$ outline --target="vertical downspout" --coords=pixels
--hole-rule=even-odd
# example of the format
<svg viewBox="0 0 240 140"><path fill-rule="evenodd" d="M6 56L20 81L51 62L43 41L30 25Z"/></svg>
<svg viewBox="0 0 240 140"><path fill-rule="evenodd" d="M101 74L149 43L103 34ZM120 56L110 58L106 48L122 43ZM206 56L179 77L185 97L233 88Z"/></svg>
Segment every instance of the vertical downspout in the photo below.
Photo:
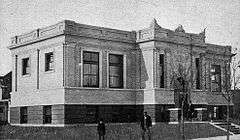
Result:
<svg viewBox="0 0 240 140"><path fill-rule="evenodd" d="M67 44L63 43L63 84L62 82L63 86L64 88L65 86L65 45Z"/></svg>
<svg viewBox="0 0 240 140"><path fill-rule="evenodd" d="M39 89L39 51L41 50L37 49L37 89Z"/></svg>
<svg viewBox="0 0 240 140"><path fill-rule="evenodd" d="M37 89L39 89L39 62L40 58L39 60L39 54L40 50L38 48L37 51ZM37 37L39 37L39 29L37 29Z"/></svg>
<svg viewBox="0 0 240 140"><path fill-rule="evenodd" d="M17 68L18 64L17 66L18 60L18 55L15 55L15 92L17 92L17 73L18 75L17 71L18 69Z"/></svg>

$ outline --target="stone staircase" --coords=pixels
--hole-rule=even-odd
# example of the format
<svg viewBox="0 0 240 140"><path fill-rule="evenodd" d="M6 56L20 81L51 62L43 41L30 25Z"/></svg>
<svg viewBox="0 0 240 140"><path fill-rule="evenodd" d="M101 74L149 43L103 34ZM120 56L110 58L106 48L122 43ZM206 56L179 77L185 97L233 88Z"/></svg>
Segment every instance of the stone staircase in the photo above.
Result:
<svg viewBox="0 0 240 140"><path fill-rule="evenodd" d="M232 123L229 123L229 130L231 134L235 135L240 134L240 126L236 125ZM224 130L225 131L227 131L227 122L221 121L217 121L219 122L213 122L212 124L217 126Z"/></svg>

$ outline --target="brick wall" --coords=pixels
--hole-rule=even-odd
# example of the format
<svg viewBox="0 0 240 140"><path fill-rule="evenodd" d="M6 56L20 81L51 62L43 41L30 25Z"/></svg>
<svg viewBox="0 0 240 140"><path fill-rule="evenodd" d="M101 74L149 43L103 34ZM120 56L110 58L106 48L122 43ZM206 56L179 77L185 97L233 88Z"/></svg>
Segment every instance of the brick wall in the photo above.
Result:
<svg viewBox="0 0 240 140"><path fill-rule="evenodd" d="M20 124L20 107L10 107L10 123L13 124Z"/></svg>
<svg viewBox="0 0 240 140"><path fill-rule="evenodd" d="M31 124L42 124L43 122L43 107L41 106L29 106L27 107L28 115L28 123Z"/></svg>
<svg viewBox="0 0 240 140"><path fill-rule="evenodd" d="M89 104L135 104L136 102L136 92L135 90L111 89L101 89L95 88L97 89L91 88L69 88L65 89L65 103L75 103L80 104L84 103Z"/></svg>
<svg viewBox="0 0 240 140"><path fill-rule="evenodd" d="M141 105L120 105L122 104L117 105L112 104L106 105L102 104L102 105L97 104L93 105L83 105L77 104L73 105L67 104L69 105L65 105L65 123L68 124L88 123L95 123L101 118L106 122L113 122L111 123L120 122L135 122L139 120L143 113L143 106Z"/></svg>
<svg viewBox="0 0 240 140"><path fill-rule="evenodd" d="M63 104L58 104L60 105L52 105L52 124L64 124L64 117L65 119L64 115L65 113L64 112L65 108Z"/></svg>
<svg viewBox="0 0 240 140"><path fill-rule="evenodd" d="M100 88L107 88L108 86L108 56L110 53L115 54L119 54L123 55L126 60L125 59L124 72L125 88L130 89L132 89L136 87L136 65L135 60L140 58L137 58L134 50L134 44L127 43L115 41L115 42L111 41L95 39L94 38L90 38L71 36L66 36L66 40L67 44L65 45L64 54L64 73L65 80L64 82L66 87L82 87L82 80L83 72L82 74L83 68L82 55L83 51L89 51L98 52L99 54L99 84Z"/></svg>

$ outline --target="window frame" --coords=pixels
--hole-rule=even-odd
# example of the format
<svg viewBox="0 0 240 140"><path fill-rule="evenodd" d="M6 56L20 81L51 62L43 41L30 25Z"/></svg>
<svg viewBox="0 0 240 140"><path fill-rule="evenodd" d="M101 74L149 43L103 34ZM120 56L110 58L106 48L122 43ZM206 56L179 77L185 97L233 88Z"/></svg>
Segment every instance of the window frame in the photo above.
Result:
<svg viewBox="0 0 240 140"><path fill-rule="evenodd" d="M210 70L210 75L211 87L211 91L214 92L221 92L222 90L222 85L221 84L222 80L221 77L222 79L221 72L221 65L212 64ZM217 90L213 90L213 83L217 84L218 86ZM216 81L216 76L217 78L219 75L219 81ZM215 67L215 71L213 73L212 69L213 71L213 67ZM215 80L212 80L212 76L214 76L215 78ZM219 71L216 71L217 70Z"/></svg>
<svg viewBox="0 0 240 140"><path fill-rule="evenodd" d="M165 77L164 76L165 72L164 68L165 68L164 64L165 66L164 62L165 64L165 55L163 54L159 54L159 71L161 67L161 72L159 72L160 76L159 74L160 78L160 86L158 87L162 88L165 88Z"/></svg>
<svg viewBox="0 0 240 140"><path fill-rule="evenodd" d="M124 80L124 70L125 72L124 67L125 64L124 60L125 62L124 58L125 60L124 54L113 53L109 53L108 56L108 87L111 88L117 88L121 89L125 87ZM121 69L121 75L119 76L111 76L110 73L111 75L110 69L111 71L110 67L113 66L122 68ZM111 77L120 77L121 79L121 84L120 86L116 86L114 87L110 85ZM110 55L114 55L119 57L123 57L121 58L122 60L122 62L118 64L116 63L109 64L111 63L110 60Z"/></svg>
<svg viewBox="0 0 240 140"><path fill-rule="evenodd" d="M46 105L48 106L43 106L43 124L51 124L52 122L52 106L50 105ZM49 115L47 112L47 108L51 108L49 109L50 111ZM49 120L51 121L48 121Z"/></svg>
<svg viewBox="0 0 240 140"><path fill-rule="evenodd" d="M30 75L31 72L31 68L30 57L24 57L26 58L22 58L22 76L25 76ZM28 60L26 64L25 61L27 60Z"/></svg>
<svg viewBox="0 0 240 140"><path fill-rule="evenodd" d="M196 74L195 72L196 76L196 77L195 81L196 79L195 84L197 90L201 90L201 67L200 58L195 58L195 62Z"/></svg>
<svg viewBox="0 0 240 140"><path fill-rule="evenodd" d="M44 57L45 55L45 72L47 72L54 71L55 67L55 63L54 59L55 61L54 52L53 51L45 53ZM50 64L54 65L52 66L54 67L50 68ZM51 56L50 55L52 55L52 61L50 61L51 59ZM49 58L50 60L48 61L48 56L50 56Z"/></svg>
<svg viewBox="0 0 240 140"><path fill-rule="evenodd" d="M25 107L20 107L20 124L24 124L28 123L28 109L25 105Z"/></svg>
<svg viewBox="0 0 240 140"><path fill-rule="evenodd" d="M83 50L82 53L82 87L98 88L100 87L100 52L95 51ZM85 74L84 71L84 66L85 64L88 65L86 64L90 65L90 70L92 65L96 65L97 67L97 73L95 74ZM84 78L86 75L91 76L96 76L97 80L96 78L96 85L85 85L84 81L86 80ZM88 53L97 54L98 56L98 61L90 61L84 60L84 53Z"/></svg>

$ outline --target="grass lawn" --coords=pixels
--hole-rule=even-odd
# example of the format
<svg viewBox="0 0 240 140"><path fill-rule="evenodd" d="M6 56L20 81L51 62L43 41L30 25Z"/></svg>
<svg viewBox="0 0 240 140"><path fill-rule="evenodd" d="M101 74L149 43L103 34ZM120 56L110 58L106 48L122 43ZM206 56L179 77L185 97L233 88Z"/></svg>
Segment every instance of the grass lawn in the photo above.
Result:
<svg viewBox="0 0 240 140"><path fill-rule="evenodd" d="M75 140L97 140L98 138L96 128L96 126L86 126L82 125L62 128L60 127L25 127L5 125L6 126L0 126L0 139L43 139L58 140L62 139L71 140L71 139ZM132 124L124 124L120 125L114 124L106 124L106 134L105 139L108 140L141 140L140 127L136 122L135 124L131 123ZM188 139L204 137L209 137L225 135L225 132L214 127L209 124L197 123L186 123L185 126L185 137ZM158 123L152 127L152 140L181 140L179 129L179 125L177 124Z"/></svg>

